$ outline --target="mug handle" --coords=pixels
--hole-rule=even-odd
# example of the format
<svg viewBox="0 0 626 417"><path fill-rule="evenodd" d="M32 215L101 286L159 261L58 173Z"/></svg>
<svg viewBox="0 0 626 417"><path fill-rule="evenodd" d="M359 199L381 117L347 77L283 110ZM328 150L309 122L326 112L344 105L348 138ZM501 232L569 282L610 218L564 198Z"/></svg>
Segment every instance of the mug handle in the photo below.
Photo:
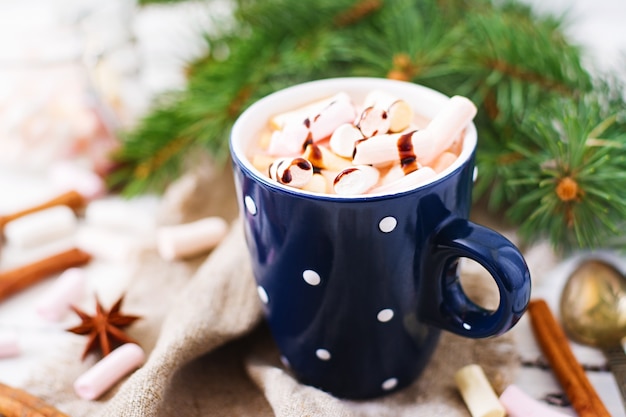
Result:
<svg viewBox="0 0 626 417"><path fill-rule="evenodd" d="M445 223L435 234L428 255L424 263L426 270L423 276L431 287L428 291L422 291L424 298L421 303L423 320L443 329L470 338L482 338L501 334L513 327L525 311L530 300L531 286L530 274L524 258L516 246L502 235L488 228L459 217ZM460 256L475 260L489 272L498 286L500 299L497 309L492 311L475 304L465 293L461 285L456 268Z"/></svg>

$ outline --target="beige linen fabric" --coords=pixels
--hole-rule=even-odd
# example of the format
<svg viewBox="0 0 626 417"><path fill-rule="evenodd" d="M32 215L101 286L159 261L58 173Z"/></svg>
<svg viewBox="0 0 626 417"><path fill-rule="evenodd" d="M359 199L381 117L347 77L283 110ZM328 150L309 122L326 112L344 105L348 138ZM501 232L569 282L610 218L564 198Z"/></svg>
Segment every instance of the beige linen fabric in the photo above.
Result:
<svg viewBox="0 0 626 417"><path fill-rule="evenodd" d="M501 390L512 381L519 362L511 333L492 339L472 340L444 333L433 358L421 378L408 388L383 398L367 401L347 401L338 399L317 389L299 384L281 364L280 356L262 319L261 307L252 275L240 221L234 220L228 237L197 267L197 261L168 263L151 253L138 263L123 310L145 317L128 329L129 334L138 339L148 356L146 363L97 401L81 401L72 390L72 381L96 361L92 356L84 363L78 361L84 340L77 336L76 342L48 364L48 368L33 378L27 388L72 416L186 417L215 416L334 416L358 417L381 416L470 416L454 385L453 375L460 367L472 363L481 364L496 389ZM229 184L230 174L227 169L223 175L193 176L182 179L165 197L170 221L181 221L206 215L207 204L199 203L216 197L216 184ZM471 270L464 277L464 286L474 299L493 304L493 285L480 268ZM216 205L233 215L233 192L231 184L221 188L217 196L224 201Z"/></svg>

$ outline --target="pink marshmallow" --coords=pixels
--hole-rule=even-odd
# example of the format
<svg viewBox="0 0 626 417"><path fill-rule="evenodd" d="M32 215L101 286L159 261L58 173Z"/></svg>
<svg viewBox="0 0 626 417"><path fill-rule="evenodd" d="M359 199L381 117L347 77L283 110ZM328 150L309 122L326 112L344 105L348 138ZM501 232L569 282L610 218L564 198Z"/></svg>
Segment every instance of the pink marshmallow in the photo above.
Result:
<svg viewBox="0 0 626 417"><path fill-rule="evenodd" d="M301 153L305 145L308 140L315 142L330 136L336 128L343 124L353 122L356 116L356 111L348 96L344 94L339 94L325 107L316 114L311 115L303 119L299 118L286 122L283 128L274 132L272 135L268 149L269 154L279 156L281 155L286 156Z"/></svg>
<svg viewBox="0 0 626 417"><path fill-rule="evenodd" d="M499 398L500 401L506 410L509 417L567 417L567 415L553 410L536 400L514 385L509 385L502 393Z"/></svg>
<svg viewBox="0 0 626 417"><path fill-rule="evenodd" d="M76 379L74 383L74 390L80 398L88 400L95 400L108 390L123 377L143 364L145 360L145 355L143 349L135 343L127 343L117 348Z"/></svg>
<svg viewBox="0 0 626 417"><path fill-rule="evenodd" d="M55 186L63 190L75 190L85 197L88 201L100 197L106 193L106 187L104 181L101 177L94 172L70 162L58 162L51 167L49 172L51 180Z"/></svg>
<svg viewBox="0 0 626 417"><path fill-rule="evenodd" d="M52 322L61 320L66 313L70 310L70 305L79 301L85 290L85 274L83 269L79 268L70 268L63 272L54 282L50 289L39 301L36 310L39 315L46 320Z"/></svg>
<svg viewBox="0 0 626 417"><path fill-rule="evenodd" d="M20 350L17 336L12 332L2 332L0 335L0 358L6 358L18 356L20 354Z"/></svg>

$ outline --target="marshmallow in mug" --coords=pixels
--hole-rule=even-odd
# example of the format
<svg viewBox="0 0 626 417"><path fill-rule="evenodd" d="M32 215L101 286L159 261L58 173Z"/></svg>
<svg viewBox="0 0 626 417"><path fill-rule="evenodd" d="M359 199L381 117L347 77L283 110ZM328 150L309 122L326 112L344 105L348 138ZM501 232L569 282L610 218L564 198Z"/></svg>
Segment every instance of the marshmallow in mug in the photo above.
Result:
<svg viewBox="0 0 626 417"><path fill-rule="evenodd" d="M365 99L359 112L347 94L343 92L300 108L274 116L269 122L271 131L269 143L259 143L251 158L253 165L272 179L282 184L314 192L347 195L400 191L417 186L428 181L451 165L458 157L463 131L476 115L477 110L474 104L465 97L453 96L439 113L422 129L417 128L419 116L415 114L407 102L380 91L372 91Z"/></svg>

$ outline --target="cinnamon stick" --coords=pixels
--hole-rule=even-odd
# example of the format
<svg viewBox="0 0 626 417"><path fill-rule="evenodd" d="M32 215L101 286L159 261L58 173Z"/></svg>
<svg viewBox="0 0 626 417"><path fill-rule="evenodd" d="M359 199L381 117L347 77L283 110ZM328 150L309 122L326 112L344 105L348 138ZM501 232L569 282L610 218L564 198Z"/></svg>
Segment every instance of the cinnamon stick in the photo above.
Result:
<svg viewBox="0 0 626 417"><path fill-rule="evenodd" d="M72 190L59 195L38 205L10 214L0 216L0 232L8 222L32 213L59 205L63 205L67 206L73 210L78 210L86 205L86 199L79 193Z"/></svg>
<svg viewBox="0 0 626 417"><path fill-rule="evenodd" d="M84 265L90 261L91 255L77 248L73 248L42 259L30 264L18 267L14 269L0 273L0 301L4 300L12 295L25 289L39 282L53 274L62 272L69 268Z"/></svg>
<svg viewBox="0 0 626 417"><path fill-rule="evenodd" d="M610 414L602 402L595 389L588 379L582 367L571 350L569 342L563 330L555 318L546 302L541 299L533 299L529 304L528 310L535 335L540 346L553 371L577 413L581 417L610 417Z"/></svg>
<svg viewBox="0 0 626 417"><path fill-rule="evenodd" d="M8 386L0 383L0 416L13 417L70 417L63 413L39 398L23 390Z"/></svg>

